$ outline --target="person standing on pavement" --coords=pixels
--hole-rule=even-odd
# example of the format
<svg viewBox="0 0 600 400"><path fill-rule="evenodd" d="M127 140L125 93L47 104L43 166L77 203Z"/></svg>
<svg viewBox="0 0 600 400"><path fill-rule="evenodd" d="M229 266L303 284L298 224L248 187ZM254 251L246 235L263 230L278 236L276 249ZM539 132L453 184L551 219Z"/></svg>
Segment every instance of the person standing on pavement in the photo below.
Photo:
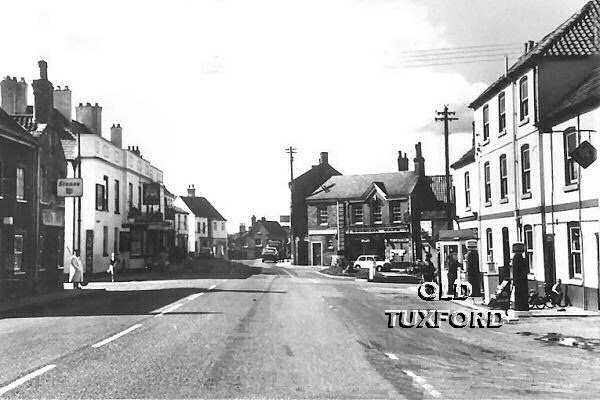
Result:
<svg viewBox="0 0 600 400"><path fill-rule="evenodd" d="M114 282L114 271L118 260L114 252L112 252L109 261L109 266L107 272L110 276L111 280L111 282Z"/></svg>
<svg viewBox="0 0 600 400"><path fill-rule="evenodd" d="M73 283L73 289L81 289L81 283L83 280L83 266L82 262L80 258L80 251L77 249L73 252L70 264L69 277L69 281Z"/></svg>
<svg viewBox="0 0 600 400"><path fill-rule="evenodd" d="M562 285L561 287L562 282L561 279L558 279L551 289L552 303L554 306L559 305L560 307L560 303L562 299L563 294L562 291Z"/></svg>
<svg viewBox="0 0 600 400"><path fill-rule="evenodd" d="M447 293L450 295L454 293L454 284L458 276L458 270L460 265L458 261L458 255L456 252L452 252L447 262L447 267L448 271L447 274L448 284L448 288Z"/></svg>
<svg viewBox="0 0 600 400"><path fill-rule="evenodd" d="M432 262L431 259L432 257L430 253L426 253L425 260L424 270L424 274L423 276L425 281L428 282L434 282L435 280L435 267Z"/></svg>

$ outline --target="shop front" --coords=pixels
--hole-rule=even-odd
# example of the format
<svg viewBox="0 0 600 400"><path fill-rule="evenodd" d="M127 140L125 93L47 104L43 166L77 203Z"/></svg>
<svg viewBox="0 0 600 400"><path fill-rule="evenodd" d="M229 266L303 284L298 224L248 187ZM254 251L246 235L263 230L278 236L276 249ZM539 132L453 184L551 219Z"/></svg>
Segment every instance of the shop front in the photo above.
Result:
<svg viewBox="0 0 600 400"><path fill-rule="evenodd" d="M355 260L361 255L367 254L381 256L394 261L410 261L412 256L412 242L408 225L390 228L354 228L348 229L345 233L345 245L344 254L348 260Z"/></svg>

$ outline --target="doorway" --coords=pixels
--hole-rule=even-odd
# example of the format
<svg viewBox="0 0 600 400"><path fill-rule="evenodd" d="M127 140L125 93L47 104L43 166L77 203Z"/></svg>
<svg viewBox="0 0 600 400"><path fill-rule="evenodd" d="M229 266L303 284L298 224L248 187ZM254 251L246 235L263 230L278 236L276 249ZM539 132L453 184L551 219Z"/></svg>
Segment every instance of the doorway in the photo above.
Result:
<svg viewBox="0 0 600 400"><path fill-rule="evenodd" d="M499 281L501 282L506 279L510 279L510 256L511 252L510 245L509 231L507 227L502 227L502 241L503 263L502 268L499 268Z"/></svg>
<svg viewBox="0 0 600 400"><path fill-rule="evenodd" d="M312 265L322 265L322 243L320 242L313 242L311 243L312 247Z"/></svg>

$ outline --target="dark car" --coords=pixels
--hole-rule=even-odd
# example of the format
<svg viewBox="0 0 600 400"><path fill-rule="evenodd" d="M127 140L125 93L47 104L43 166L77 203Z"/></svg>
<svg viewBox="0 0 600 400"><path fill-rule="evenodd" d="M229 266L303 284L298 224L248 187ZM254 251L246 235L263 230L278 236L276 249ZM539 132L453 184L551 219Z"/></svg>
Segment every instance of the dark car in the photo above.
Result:
<svg viewBox="0 0 600 400"><path fill-rule="evenodd" d="M263 250L262 255L262 261L263 263L267 261L278 262L279 260L279 253L277 249L275 248L268 247Z"/></svg>

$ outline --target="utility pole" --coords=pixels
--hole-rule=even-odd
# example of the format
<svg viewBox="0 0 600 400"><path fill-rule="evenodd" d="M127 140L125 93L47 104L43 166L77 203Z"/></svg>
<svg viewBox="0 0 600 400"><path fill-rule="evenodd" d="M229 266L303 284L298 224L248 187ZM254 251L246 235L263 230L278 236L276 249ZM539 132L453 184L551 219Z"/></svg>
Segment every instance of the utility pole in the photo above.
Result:
<svg viewBox="0 0 600 400"><path fill-rule="evenodd" d="M286 153L289 154L290 160L290 240L291 258L291 262L293 265L296 261L296 250L294 233L293 216L293 201L294 197L293 180L294 180L293 173L293 162L294 158L293 155L297 153L296 148L291 146L286 149Z"/></svg>
<svg viewBox="0 0 600 400"><path fill-rule="evenodd" d="M445 165L446 187L447 218L448 219L447 224L448 229L452 230L451 199L451 184L450 175L449 152L449 121L459 120L457 118L452 116L456 113L448 111L448 105L444 105L444 112L435 112L442 117L436 117L434 121L443 121L444 123L445 154Z"/></svg>

